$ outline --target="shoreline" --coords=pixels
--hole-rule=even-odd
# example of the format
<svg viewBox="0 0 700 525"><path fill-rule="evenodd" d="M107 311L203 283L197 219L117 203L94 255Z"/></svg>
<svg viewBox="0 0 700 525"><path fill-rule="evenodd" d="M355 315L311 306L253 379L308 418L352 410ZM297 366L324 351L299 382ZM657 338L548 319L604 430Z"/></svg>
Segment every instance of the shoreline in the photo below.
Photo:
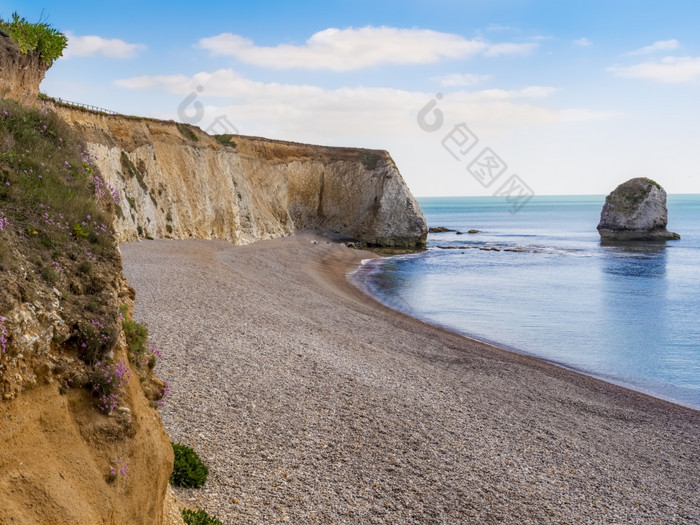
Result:
<svg viewBox="0 0 700 525"><path fill-rule="evenodd" d="M584 376L624 390L679 407L700 413L700 407L690 406L674 400L661 397L634 387L634 385L616 382L614 378L609 378L553 360L538 356L498 342L479 338L466 332L461 332L455 329L417 317L394 308L384 302L373 294L360 283L353 282L351 275L361 268L365 261L381 257L375 254L375 257L365 257L358 259L355 263L350 265L345 277L349 285L357 289L370 300L396 314L407 317L409 319L465 339L471 342L483 345L491 349L532 359L578 375Z"/></svg>
<svg viewBox="0 0 700 525"><path fill-rule="evenodd" d="M518 355L530 357L569 371L586 376L635 392L676 405L696 411L700 411L700 404L694 404L690 402L684 402L680 399L674 399L671 395L665 396L650 389L645 390L643 385L638 385L631 381L625 381L610 375L601 374L571 365L565 362L540 356L535 353L524 350L493 340L486 339L470 333L466 330L461 330L445 325L418 317L394 307L387 302L383 301L380 295L372 293L371 288L364 283L362 279L353 277L354 274L360 272L366 262L386 257L377 254L374 258L363 258L358 261L356 269L347 273L347 278L350 284L358 288L368 297L384 307L408 317L445 331L464 337L469 340Z"/></svg>
<svg viewBox="0 0 700 525"><path fill-rule="evenodd" d="M219 241L151 241L121 245L126 277L137 292L136 319L149 325L152 341L165 355L156 372L170 383L173 394L163 410L163 421L172 439L193 446L210 466L210 480L203 490L176 490L183 502L202 507L228 523L292 522L297 523L531 523L581 520L591 522L689 522L700 513L700 442L700 412L531 357L472 340L387 308L352 284L346 277L369 254L303 235L245 246L235 246Z"/></svg>

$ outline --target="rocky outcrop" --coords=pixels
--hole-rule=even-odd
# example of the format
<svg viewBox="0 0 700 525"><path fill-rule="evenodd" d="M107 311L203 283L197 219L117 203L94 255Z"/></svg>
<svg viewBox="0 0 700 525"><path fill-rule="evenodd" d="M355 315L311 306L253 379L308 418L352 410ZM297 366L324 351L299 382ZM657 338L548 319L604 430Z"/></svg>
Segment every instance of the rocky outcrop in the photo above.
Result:
<svg viewBox="0 0 700 525"><path fill-rule="evenodd" d="M418 248L424 246L427 233L425 219L389 154L384 151L316 146L234 135L229 143L222 143L197 128L169 122L102 114L56 105L55 110L83 136L107 183L119 194L120 202L116 223L117 237L121 242L142 237L185 238L218 238L241 244L288 235L301 230L329 231L353 238L367 245Z"/></svg>
<svg viewBox="0 0 700 525"><path fill-rule="evenodd" d="M608 195L601 213L601 218L597 228L602 239L610 241L635 241L639 240L652 241L676 239L681 239L679 234L667 231L668 214L666 202L667 198L665 190L656 182L647 178L633 178L617 187L613 192Z"/></svg>
<svg viewBox="0 0 700 525"><path fill-rule="evenodd" d="M0 31L0 98L10 98L25 104L36 104L40 84L50 66L44 63L37 54L23 54L13 40Z"/></svg>

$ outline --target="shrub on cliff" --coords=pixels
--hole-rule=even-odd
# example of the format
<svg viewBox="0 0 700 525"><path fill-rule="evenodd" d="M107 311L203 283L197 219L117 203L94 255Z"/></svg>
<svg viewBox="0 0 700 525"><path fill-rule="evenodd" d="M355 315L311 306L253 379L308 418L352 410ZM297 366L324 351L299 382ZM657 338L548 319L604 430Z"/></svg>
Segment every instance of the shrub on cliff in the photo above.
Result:
<svg viewBox="0 0 700 525"><path fill-rule="evenodd" d="M183 520L187 525L223 525L223 523L218 519L209 515L206 511L202 510L198 510L196 511L188 509L183 509L181 513Z"/></svg>
<svg viewBox="0 0 700 525"><path fill-rule="evenodd" d="M0 20L0 29L9 35L15 42L19 46L22 53L29 54L33 53L39 56L45 64L49 65L55 60L61 56L68 42L65 35L44 22L32 23L28 22L24 17L20 17L18 13L14 11L11 22Z"/></svg>
<svg viewBox="0 0 700 525"><path fill-rule="evenodd" d="M201 460L194 450L188 446L176 443L172 443L174 454L174 468L170 480L172 484L180 487L195 488L199 488L205 484L208 474L208 468Z"/></svg>

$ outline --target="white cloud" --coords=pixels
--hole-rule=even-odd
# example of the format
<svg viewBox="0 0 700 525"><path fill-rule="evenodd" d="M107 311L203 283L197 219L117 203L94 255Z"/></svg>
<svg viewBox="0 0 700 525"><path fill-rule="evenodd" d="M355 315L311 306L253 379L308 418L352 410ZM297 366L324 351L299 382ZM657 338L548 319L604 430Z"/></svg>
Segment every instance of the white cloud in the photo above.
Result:
<svg viewBox="0 0 700 525"><path fill-rule="evenodd" d="M442 127L436 133L427 133L417 124L418 112L436 98L433 92L356 86L331 89L311 85L260 82L244 77L229 68L188 76L183 75L138 77L117 81L121 87L140 90L151 89L161 93L163 100L172 99L171 111L150 115L164 119L183 119L178 114L178 106L193 92L204 105L204 118L196 124L205 130L220 117L224 117L243 134L309 143L388 149L400 167L407 182L417 194L462 194L481 191L477 182L465 176L464 165L456 162L445 150L441 141L460 123L466 123L485 146L494 147L514 169L524 173L520 166L526 167L510 149L500 145L514 143L526 151L525 158L537 157L537 150L547 162L533 163L532 173L537 175L549 165L548 150L551 137L558 138L577 130L582 123L612 118L614 114L583 108L562 110L551 107L547 99L556 89L544 86L527 86L520 89L465 89L447 93L439 101L437 107L445 117ZM186 114L193 114L192 106L187 106ZM552 175L552 180L560 180L559 176Z"/></svg>
<svg viewBox="0 0 700 525"><path fill-rule="evenodd" d="M580 38L573 41L574 44L581 47L588 47L592 45L592 41L587 38L583 37L585 38Z"/></svg>
<svg viewBox="0 0 700 525"><path fill-rule="evenodd" d="M635 65L623 67L619 66L607 67L607 71L621 77L647 79L667 83L678 83L691 82L700 80L700 57L673 57L669 56L659 60L645 62Z"/></svg>
<svg viewBox="0 0 700 525"><path fill-rule="evenodd" d="M77 36L71 32L65 32L68 39L68 45L63 55L64 57L79 56L83 57L99 55L107 58L120 59L132 58L142 51L146 49L146 46L141 44L131 44L119 39L106 39L95 35Z"/></svg>
<svg viewBox="0 0 700 525"><path fill-rule="evenodd" d="M680 48L680 41L673 39L669 40L661 41L656 42L651 45L643 47L627 54L632 55L643 55L650 54L654 53L658 51L671 51Z"/></svg>
<svg viewBox="0 0 700 525"><path fill-rule="evenodd" d="M417 113L435 96L424 92L385 88L355 87L327 89L312 85L265 83L245 78L229 68L211 72L202 72L190 77L179 75L129 78L117 81L118 86L131 89L159 89L185 97L201 86L198 96L205 105L206 117L199 125L204 129L216 116L225 115L243 133L309 142L363 144L370 140L384 140L388 137L422 137L424 133L416 123ZM494 89L454 92L444 96L439 106L445 117L445 132L462 120L486 137L510 132L514 129L576 121L597 120L605 116L594 111L580 110L575 114L533 104L551 95L556 89L544 86L531 86L515 90ZM162 118L179 118L174 114L157 115Z"/></svg>
<svg viewBox="0 0 700 525"><path fill-rule="evenodd" d="M620 116L620 112L604 111L594 110L583 108L572 108L559 111L559 117L562 122L572 122L577 123L607 120Z"/></svg>
<svg viewBox="0 0 700 525"><path fill-rule="evenodd" d="M490 57L494 57L502 55L525 55L529 54L538 47L537 43L532 42L530 43L502 43L490 45L484 53L485 56Z"/></svg>
<svg viewBox="0 0 700 525"><path fill-rule="evenodd" d="M467 74L450 74L433 78L431 79L438 82L445 87L468 87L477 85L491 79L492 75Z"/></svg>
<svg viewBox="0 0 700 525"><path fill-rule="evenodd" d="M518 99L533 99L546 98L555 92L557 88L542 86L532 86L517 90L491 89L475 91L465 91L454 93L450 95L456 100L475 102L491 102L510 101Z"/></svg>
<svg viewBox="0 0 700 525"><path fill-rule="evenodd" d="M522 44L508 43L492 44L480 39L467 39L457 34L445 33L430 30L367 26L362 28L351 28L343 29L331 28L315 33L303 45L281 44L274 46L258 46L251 40L239 35L228 33L201 39L195 47L210 51L213 55L230 56L249 64L276 69L290 69L295 68L315 70L326 69L337 71L347 71L390 64L398 65L435 63L445 59L464 59L480 54L495 56L507 54L528 54L537 44Z"/></svg>

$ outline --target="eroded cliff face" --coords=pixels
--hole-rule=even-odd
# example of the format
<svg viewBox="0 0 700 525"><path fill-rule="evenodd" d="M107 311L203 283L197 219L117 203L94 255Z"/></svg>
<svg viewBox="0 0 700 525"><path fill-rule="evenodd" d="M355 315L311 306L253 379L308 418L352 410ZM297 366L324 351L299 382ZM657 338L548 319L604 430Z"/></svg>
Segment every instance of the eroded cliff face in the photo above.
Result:
<svg viewBox="0 0 700 525"><path fill-rule="evenodd" d="M288 235L296 231L309 229L334 232L373 246L419 248L424 245L427 233L425 219L388 152L306 145L235 135L230 143L223 144L196 128L170 122L100 114L58 105L53 108L83 136L107 183L119 193L120 204L115 225L120 242L142 237L187 238L218 238L241 244Z"/></svg>
<svg viewBox="0 0 700 525"><path fill-rule="evenodd" d="M36 104L40 84L50 66L43 63L37 55L21 53L19 48L10 37L0 33L0 98L10 98L25 104Z"/></svg>
<svg viewBox="0 0 700 525"><path fill-rule="evenodd" d="M37 291L36 301L21 303L1 317L5 343L0 359L0 377L3 395L0 404L0 436L2 440L0 459L0 523L45 523L72 525L92 525L99 523L118 525L126 523L147 525L164 523L163 510L169 476L172 469L172 450L158 414L146 394L139 370L129 365L129 381L121 393L119 407L108 418L98 412L89 391L78 387L86 381L85 365L63 344L70 336L71 328L65 322L59 293ZM114 285L115 301L130 304L129 289L123 276L117 275ZM121 332L112 356L115 362L129 363L124 336ZM125 471L111 480L110 473L123 467Z"/></svg>
<svg viewBox="0 0 700 525"><path fill-rule="evenodd" d="M121 272L121 261L115 240L109 232L114 203L108 195L98 196L93 186L98 173L93 165L82 166L79 152L86 148L54 114L0 99L0 503L0 523L103 524L165 525L163 506L174 455L156 408L167 386L155 376L147 350L127 349L124 317L133 309L133 294Z"/></svg>

